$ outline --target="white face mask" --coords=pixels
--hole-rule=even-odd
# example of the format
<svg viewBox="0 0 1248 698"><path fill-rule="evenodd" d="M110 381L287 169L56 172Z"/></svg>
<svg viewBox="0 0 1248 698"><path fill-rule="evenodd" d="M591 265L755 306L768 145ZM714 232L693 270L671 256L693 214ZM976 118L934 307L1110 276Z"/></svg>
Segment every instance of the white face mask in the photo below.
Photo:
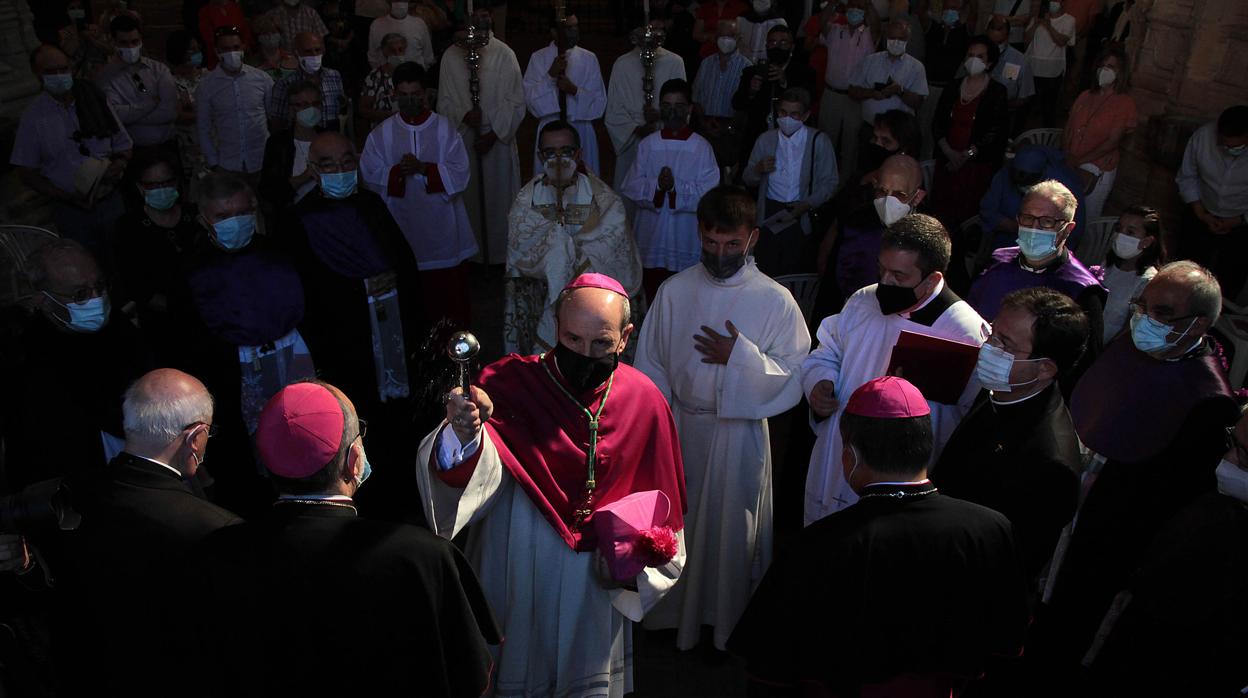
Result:
<svg viewBox="0 0 1248 698"><path fill-rule="evenodd" d="M907 44L906 40L894 39L888 39L886 43L887 50L890 55L898 57L902 55L906 52Z"/></svg>
<svg viewBox="0 0 1248 698"><path fill-rule="evenodd" d="M1248 471L1227 460L1223 459L1219 464L1215 472L1218 491L1222 494L1248 504Z"/></svg>
<svg viewBox="0 0 1248 698"><path fill-rule="evenodd" d="M139 46L135 47L124 47L118 48L118 53L123 63L130 64L136 64L141 58L142 45Z"/></svg>
<svg viewBox="0 0 1248 698"><path fill-rule="evenodd" d="M305 73L313 74L318 72L321 68L323 56L318 55L311 56L301 56L299 60L301 67Z"/></svg>
<svg viewBox="0 0 1248 698"><path fill-rule="evenodd" d="M756 14L762 15L768 13L771 8L771 0L753 0L752 5Z"/></svg>
<svg viewBox="0 0 1248 698"><path fill-rule="evenodd" d="M230 51L220 54L221 63L226 70L233 72L238 71L242 65L242 51Z"/></svg>
<svg viewBox="0 0 1248 698"><path fill-rule="evenodd" d="M737 41L736 37L722 36L717 38L717 46L719 51L724 54L730 54L736 51L737 47Z"/></svg>
<svg viewBox="0 0 1248 698"><path fill-rule="evenodd" d="M409 14L409 3L405 2L395 2L391 4L391 15L397 19L403 19Z"/></svg>
<svg viewBox="0 0 1248 698"><path fill-rule="evenodd" d="M1062 6L1060 2L1050 2L1048 6L1049 8L1049 13L1054 16L1060 16L1062 10Z"/></svg>
<svg viewBox="0 0 1248 698"><path fill-rule="evenodd" d="M1001 348L985 342L980 348L976 366L976 375L982 386L991 391L998 392L1010 392L1017 388L1033 384L1039 381L1038 377L1026 382L1018 384L1009 383L1014 363L1040 362L1044 359L1032 359L1018 360L1013 355Z"/></svg>
<svg viewBox="0 0 1248 698"><path fill-rule="evenodd" d="M793 136L797 131L801 129L803 122L795 118L788 116L777 118L777 124L780 131L787 137Z"/></svg>
<svg viewBox="0 0 1248 698"><path fill-rule="evenodd" d="M902 202L894 196L890 195L885 197L874 199L874 206L881 221L886 227L890 226L911 213L911 207L907 204Z"/></svg>
<svg viewBox="0 0 1248 698"><path fill-rule="evenodd" d="M1114 84L1116 77L1116 73L1112 68L1102 67L1097 72L1098 85L1101 87L1106 87Z"/></svg>
<svg viewBox="0 0 1248 698"><path fill-rule="evenodd" d="M1113 246L1114 254L1119 258L1125 260L1133 259L1141 253L1143 248L1140 246L1141 240L1124 233L1115 233L1113 240Z"/></svg>
<svg viewBox="0 0 1248 698"><path fill-rule="evenodd" d="M555 157L544 161L543 165L543 169L546 176L551 182L560 183L569 182L575 175L576 164L571 158Z"/></svg>
<svg viewBox="0 0 1248 698"><path fill-rule="evenodd" d="M975 76L983 73L986 69L986 64L983 60L976 56L972 56L967 58L964 64L968 75Z"/></svg>

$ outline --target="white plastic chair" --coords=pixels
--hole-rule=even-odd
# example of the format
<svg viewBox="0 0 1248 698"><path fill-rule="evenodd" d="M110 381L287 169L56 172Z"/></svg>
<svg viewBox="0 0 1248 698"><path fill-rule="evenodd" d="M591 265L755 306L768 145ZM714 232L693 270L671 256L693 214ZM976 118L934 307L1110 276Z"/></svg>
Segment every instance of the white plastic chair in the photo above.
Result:
<svg viewBox="0 0 1248 698"><path fill-rule="evenodd" d="M1015 150L1029 144L1057 147L1060 148L1062 138L1063 130L1054 128L1038 128L1025 131L1014 139L1014 146Z"/></svg>
<svg viewBox="0 0 1248 698"><path fill-rule="evenodd" d="M35 249L58 237L54 232L40 227L21 225L0 225L0 308L12 305L33 292L26 279L27 259Z"/></svg>
<svg viewBox="0 0 1248 698"><path fill-rule="evenodd" d="M1230 364L1228 378L1233 390L1242 387L1248 371L1248 309L1224 298L1223 303L1222 313L1214 328L1232 344L1233 354Z"/></svg>
<svg viewBox="0 0 1248 698"><path fill-rule="evenodd" d="M1110 216L1097 218L1086 222L1081 241L1075 253L1077 259L1086 266L1103 264L1110 246L1114 228L1119 218Z"/></svg>
<svg viewBox="0 0 1248 698"><path fill-rule="evenodd" d="M788 289L799 306L805 319L809 324L820 285L820 279L818 275L813 273L803 273L778 276L774 278L776 282Z"/></svg>

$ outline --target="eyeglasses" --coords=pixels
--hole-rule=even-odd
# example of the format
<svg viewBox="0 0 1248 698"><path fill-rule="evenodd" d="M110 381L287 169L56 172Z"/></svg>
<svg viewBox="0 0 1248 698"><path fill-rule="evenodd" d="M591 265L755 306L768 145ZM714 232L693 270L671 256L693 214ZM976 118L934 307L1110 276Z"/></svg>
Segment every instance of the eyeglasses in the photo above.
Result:
<svg viewBox="0 0 1248 698"><path fill-rule="evenodd" d="M1201 316L1198 314L1192 314L1185 316L1169 318L1157 315L1155 311L1150 312L1150 310L1142 298L1137 298L1130 300L1127 306L1132 314L1137 313L1145 315L1160 323L1173 326L1186 320L1193 320Z"/></svg>
<svg viewBox="0 0 1248 698"><path fill-rule="evenodd" d="M564 146L557 148L543 148L538 151L540 156L544 160L548 160L556 157L571 158L576 154L577 148L570 146Z"/></svg>
<svg viewBox="0 0 1248 698"><path fill-rule="evenodd" d="M177 179L165 179L167 180L153 181L140 181L139 186L146 190L151 190L163 188L173 187L177 185Z"/></svg>
<svg viewBox="0 0 1248 698"><path fill-rule="evenodd" d="M104 295L108 287L107 282L103 280L99 280L93 285L84 285L68 293L48 290L46 292L50 294L70 301L74 303L83 303L93 298Z"/></svg>
<svg viewBox="0 0 1248 698"><path fill-rule="evenodd" d="M368 428L368 422L363 419L357 419L359 430L356 439L363 439L366 435Z"/></svg>
<svg viewBox="0 0 1248 698"><path fill-rule="evenodd" d="M1042 230L1052 231L1065 225L1071 221L1044 216L1039 217L1028 214L1019 213L1016 220L1021 227L1038 228Z"/></svg>
<svg viewBox="0 0 1248 698"><path fill-rule="evenodd" d="M216 436L218 432L218 425L204 422L194 422L183 427L182 431L190 430L200 426L206 426L207 428L204 433L206 433L209 439Z"/></svg>
<svg viewBox="0 0 1248 698"><path fill-rule="evenodd" d="M226 36L241 36L241 32L238 27L231 25L229 26L222 26L215 29L213 34L214 39Z"/></svg>
<svg viewBox="0 0 1248 698"><path fill-rule="evenodd" d="M907 192L903 190L891 190L876 185L873 190L875 198L883 198L889 196L893 196L903 203L908 203L917 192Z"/></svg>

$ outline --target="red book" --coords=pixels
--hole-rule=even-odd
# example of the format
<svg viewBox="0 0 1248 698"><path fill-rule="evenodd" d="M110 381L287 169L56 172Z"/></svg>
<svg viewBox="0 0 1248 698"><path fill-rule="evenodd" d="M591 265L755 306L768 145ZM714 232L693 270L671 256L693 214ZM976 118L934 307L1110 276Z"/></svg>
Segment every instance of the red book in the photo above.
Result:
<svg viewBox="0 0 1248 698"><path fill-rule="evenodd" d="M917 387L929 401L944 404L957 404L975 368L980 347L938 337L902 330L892 353L886 375L902 377Z"/></svg>

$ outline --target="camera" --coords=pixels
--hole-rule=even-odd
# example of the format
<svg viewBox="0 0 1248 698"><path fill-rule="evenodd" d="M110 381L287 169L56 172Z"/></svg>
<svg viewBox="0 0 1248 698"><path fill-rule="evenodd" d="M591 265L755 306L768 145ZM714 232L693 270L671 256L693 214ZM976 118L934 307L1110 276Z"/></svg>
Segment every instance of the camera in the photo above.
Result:
<svg viewBox="0 0 1248 698"><path fill-rule="evenodd" d="M61 478L54 478L32 484L18 492L0 497L0 532L26 534L57 530L75 530L81 522L81 515L73 508L70 489Z"/></svg>

